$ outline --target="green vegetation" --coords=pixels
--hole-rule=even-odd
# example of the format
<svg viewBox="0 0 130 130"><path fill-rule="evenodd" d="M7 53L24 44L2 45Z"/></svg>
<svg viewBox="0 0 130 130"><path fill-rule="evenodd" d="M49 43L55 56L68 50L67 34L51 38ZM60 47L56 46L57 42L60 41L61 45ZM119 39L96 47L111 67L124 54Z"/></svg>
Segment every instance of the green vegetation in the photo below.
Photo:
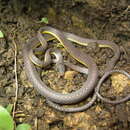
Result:
<svg viewBox="0 0 130 130"><path fill-rule="evenodd" d="M1 106L0 107L0 130L14 130L14 123L12 118L7 110Z"/></svg>
<svg viewBox="0 0 130 130"><path fill-rule="evenodd" d="M0 38L4 38L4 35L2 31L0 29Z"/></svg>
<svg viewBox="0 0 130 130"><path fill-rule="evenodd" d="M31 130L31 126L28 124L21 124L17 126L16 130Z"/></svg>
<svg viewBox="0 0 130 130"><path fill-rule="evenodd" d="M0 107L0 130L14 130L14 126L15 126L13 119L10 114L11 110L12 111L13 106L14 105L10 104L6 107L8 108L5 108L1 106ZM31 130L31 126L28 124L21 124L17 126L16 130Z"/></svg>
<svg viewBox="0 0 130 130"><path fill-rule="evenodd" d="M48 24L49 22L47 17L43 17L42 19L41 17L40 23L43 23Z"/></svg>

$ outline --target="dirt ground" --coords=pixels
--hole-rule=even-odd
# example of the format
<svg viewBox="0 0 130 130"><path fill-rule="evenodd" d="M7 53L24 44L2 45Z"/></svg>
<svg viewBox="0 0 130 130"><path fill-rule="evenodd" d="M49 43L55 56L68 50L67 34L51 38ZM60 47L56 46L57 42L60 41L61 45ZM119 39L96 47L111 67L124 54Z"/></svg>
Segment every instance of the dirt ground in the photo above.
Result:
<svg viewBox="0 0 130 130"><path fill-rule="evenodd" d="M50 26L88 38L109 40L114 42L122 48L124 48L122 52L119 60L116 64L115 68L122 69L130 73L130 0L94 0L96 1L88 0L71 0L67 1L61 0L54 0L28 1L23 0L19 1L15 0L0 0L0 29L5 35L4 39L0 39L0 105L6 106L9 104L13 104L15 99L15 88L14 57L14 42L16 43L18 51L17 56L17 64L18 84L19 88L18 93L18 98L16 106L15 118L16 124L24 123L28 123L32 125L32 130L103 130L130 130L130 101L114 106L97 100L93 106L87 110L83 112L73 113L66 113L57 111L46 104L45 98L36 91L28 80L25 73L22 53L22 49L28 39L29 39L36 35L39 28L46 25L45 23L38 23L42 17L47 17L49 22L49 26ZM83 75L78 73L74 79L68 80L64 78L59 78L54 66L51 67L51 68L45 71L40 70L42 79L49 85L54 89L61 92L65 89L65 91L70 92L75 90L79 88L85 80L86 77ZM92 56L97 64L100 70L105 68L105 63L113 56L113 52L109 49L102 49L98 48L89 50L89 48L85 47L78 47ZM120 94L113 95L104 88L106 87L110 90L110 79L103 85L102 89L103 95L109 97L115 96L119 96ZM78 63L70 57L65 51L63 56L65 56L74 63ZM128 87L123 94L127 94L130 92L130 88ZM73 88L73 84L77 86L76 88ZM63 52L65 50L62 48ZM118 78L115 80L119 80Z"/></svg>

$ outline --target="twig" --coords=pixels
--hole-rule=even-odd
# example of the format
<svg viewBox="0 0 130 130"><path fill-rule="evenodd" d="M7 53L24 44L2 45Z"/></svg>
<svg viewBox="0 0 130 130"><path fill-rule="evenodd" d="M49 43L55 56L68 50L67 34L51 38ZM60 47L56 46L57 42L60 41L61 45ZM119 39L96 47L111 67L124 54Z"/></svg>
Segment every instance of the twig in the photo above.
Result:
<svg viewBox="0 0 130 130"><path fill-rule="evenodd" d="M38 130L38 120L36 116L34 123L35 130Z"/></svg>
<svg viewBox="0 0 130 130"><path fill-rule="evenodd" d="M14 118L16 107L18 95L18 83L17 70L17 47L16 43L14 39L15 38L15 34L14 32L12 43L13 41L14 47L14 66L15 80L15 84L16 88L15 93L15 98L13 110L13 118Z"/></svg>

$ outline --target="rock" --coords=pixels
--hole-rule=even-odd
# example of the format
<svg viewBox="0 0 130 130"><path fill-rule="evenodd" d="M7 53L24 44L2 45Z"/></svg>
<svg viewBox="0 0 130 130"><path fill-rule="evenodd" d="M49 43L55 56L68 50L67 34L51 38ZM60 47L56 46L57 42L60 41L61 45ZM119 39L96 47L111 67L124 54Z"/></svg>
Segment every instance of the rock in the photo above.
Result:
<svg viewBox="0 0 130 130"><path fill-rule="evenodd" d="M74 71L66 71L65 74L64 78L68 80L72 80L74 77L78 72Z"/></svg>
<svg viewBox="0 0 130 130"><path fill-rule="evenodd" d="M23 81L25 81L27 78L26 74L24 70L22 70L20 74L20 79Z"/></svg>
<svg viewBox="0 0 130 130"><path fill-rule="evenodd" d="M100 113L102 110L100 106L98 104L95 109L95 112Z"/></svg>
<svg viewBox="0 0 130 130"><path fill-rule="evenodd" d="M130 80L128 80L128 79L125 75L121 74L117 73L119 74L114 74L111 76L112 84L113 87L116 94L118 94L122 92L126 87L130 85Z"/></svg>

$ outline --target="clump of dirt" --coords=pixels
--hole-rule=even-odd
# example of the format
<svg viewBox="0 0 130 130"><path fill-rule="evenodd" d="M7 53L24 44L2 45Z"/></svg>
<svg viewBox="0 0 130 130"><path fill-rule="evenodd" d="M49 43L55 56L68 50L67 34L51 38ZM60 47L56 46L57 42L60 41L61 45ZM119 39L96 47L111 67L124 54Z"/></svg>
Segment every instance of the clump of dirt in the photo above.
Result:
<svg viewBox="0 0 130 130"><path fill-rule="evenodd" d="M122 69L130 73L129 65L130 49L130 6L129 7L130 2L126 0L108 0L97 0L93 1L89 0L69 0L71 1L58 0L52 1L54 0L28 1L22 1L0 0L0 29L4 34L4 39L0 39L0 104L4 106L10 103L13 104L15 96L15 85L14 62L14 50L13 41L14 39L18 48L17 63L18 85L19 85L18 98L15 116L15 120L17 124L22 122L26 122L32 125L32 129L36 130L51 129L61 130L66 129L103 129L126 130L130 128L130 101L125 103L114 106L101 102L98 99L96 102L90 109L83 112L75 113L65 113L57 111L46 104L45 99L36 91L28 80L25 73L22 53L22 49L27 40L31 38L36 35L39 28L46 25L43 23L38 23L42 17L47 17L49 21L49 25L67 32L71 32L83 37L97 39L101 39L113 41L118 45L124 48L121 55L120 59L116 64L115 68ZM58 78L56 71L54 71L54 66L52 66L51 69L41 73L41 75L47 84L49 79L56 87L53 89L60 90L64 90L66 83L68 86L67 91L71 91L77 89L81 86L84 81L86 77L81 74L75 76L77 76L74 81L72 80ZM113 54L112 50L108 49L101 49L97 47L90 48L77 46L81 49L87 54L88 53L93 57L98 66L100 70L104 69L106 66L106 62L112 58ZM101 86L105 97L109 94L105 94L107 86L110 89L110 81L107 81L105 85ZM75 64L77 63L74 59L69 56L66 52L63 52L64 57ZM76 88L72 88L75 83L77 86Z"/></svg>

